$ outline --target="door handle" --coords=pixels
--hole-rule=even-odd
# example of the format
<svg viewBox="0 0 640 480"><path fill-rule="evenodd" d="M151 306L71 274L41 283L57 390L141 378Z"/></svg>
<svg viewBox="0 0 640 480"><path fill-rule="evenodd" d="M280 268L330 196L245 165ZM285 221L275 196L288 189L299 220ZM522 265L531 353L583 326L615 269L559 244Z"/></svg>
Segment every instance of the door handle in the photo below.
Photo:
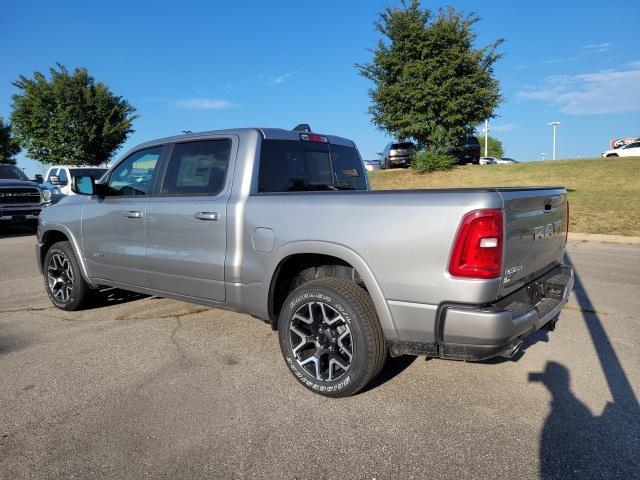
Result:
<svg viewBox="0 0 640 480"><path fill-rule="evenodd" d="M198 212L194 214L194 217L199 220L212 221L216 221L218 220L218 216L217 212Z"/></svg>
<svg viewBox="0 0 640 480"><path fill-rule="evenodd" d="M124 217L128 218L132 218L137 219L142 218L142 212L140 211L128 211L123 214Z"/></svg>

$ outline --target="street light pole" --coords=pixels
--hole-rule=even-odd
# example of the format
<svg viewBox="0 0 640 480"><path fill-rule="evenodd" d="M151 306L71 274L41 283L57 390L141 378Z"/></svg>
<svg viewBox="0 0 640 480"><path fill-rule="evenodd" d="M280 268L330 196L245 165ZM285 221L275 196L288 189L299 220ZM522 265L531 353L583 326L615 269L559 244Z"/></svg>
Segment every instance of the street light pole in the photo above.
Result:
<svg viewBox="0 0 640 480"><path fill-rule="evenodd" d="M484 156L487 157L488 157L488 134L489 128L488 123L488 119L486 119L484 129L485 137Z"/></svg>
<svg viewBox="0 0 640 480"><path fill-rule="evenodd" d="M556 161L556 128L562 123L558 121L554 121L547 124L550 126L552 126L553 130L553 150L552 159Z"/></svg>

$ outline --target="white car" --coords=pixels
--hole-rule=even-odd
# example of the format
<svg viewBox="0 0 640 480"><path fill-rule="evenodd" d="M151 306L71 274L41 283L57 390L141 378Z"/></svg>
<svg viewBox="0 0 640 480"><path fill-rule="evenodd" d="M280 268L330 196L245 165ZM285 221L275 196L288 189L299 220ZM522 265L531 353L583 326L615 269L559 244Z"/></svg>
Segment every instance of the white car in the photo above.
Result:
<svg viewBox="0 0 640 480"><path fill-rule="evenodd" d="M67 195L72 195L76 194L72 190L72 179L77 176L91 176L96 182L107 172L108 168L104 167L96 167L52 166L48 170L44 179L45 185L56 194Z"/></svg>
<svg viewBox="0 0 640 480"><path fill-rule="evenodd" d="M493 157L480 157L479 162L480 165L484 165L495 164L499 163L497 158Z"/></svg>
<svg viewBox="0 0 640 480"><path fill-rule="evenodd" d="M520 163L511 158L505 157L500 157L502 158L497 158L495 159L497 164L515 164Z"/></svg>
<svg viewBox="0 0 640 480"><path fill-rule="evenodd" d="M601 157L621 157L640 156L640 141L636 141L626 145L619 148L607 150L601 153Z"/></svg>
<svg viewBox="0 0 640 480"><path fill-rule="evenodd" d="M379 160L363 160L364 165L366 170L368 171L372 171L379 170L382 168L382 162Z"/></svg>

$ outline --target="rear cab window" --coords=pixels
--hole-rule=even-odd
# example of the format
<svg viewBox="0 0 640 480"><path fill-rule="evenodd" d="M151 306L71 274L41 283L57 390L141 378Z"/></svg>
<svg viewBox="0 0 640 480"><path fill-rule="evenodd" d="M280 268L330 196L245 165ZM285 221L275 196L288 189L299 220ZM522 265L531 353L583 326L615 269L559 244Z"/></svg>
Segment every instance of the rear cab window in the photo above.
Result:
<svg viewBox="0 0 640 480"><path fill-rule="evenodd" d="M321 191L352 190L367 190L367 183L360 156L355 148L336 144L299 140L263 140L261 147L258 187L258 193L277 192Z"/></svg>
<svg viewBox="0 0 640 480"><path fill-rule="evenodd" d="M392 144L391 149L398 150L402 150L413 149L414 145L410 142L402 142L400 143L396 143Z"/></svg>

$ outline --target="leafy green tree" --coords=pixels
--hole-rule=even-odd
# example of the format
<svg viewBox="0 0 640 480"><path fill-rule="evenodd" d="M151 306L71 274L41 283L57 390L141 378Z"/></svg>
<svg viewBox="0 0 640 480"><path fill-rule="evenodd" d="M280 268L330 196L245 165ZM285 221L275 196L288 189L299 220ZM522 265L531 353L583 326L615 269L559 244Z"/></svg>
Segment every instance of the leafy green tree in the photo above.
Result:
<svg viewBox="0 0 640 480"><path fill-rule="evenodd" d="M77 68L71 73L60 63L50 70L50 79L40 72L35 71L32 78L21 76L13 83L21 92L13 96L12 127L17 138L26 149L28 156L45 164L86 165L100 165L106 163L133 130L131 125L136 117L134 107L121 97L114 95L104 83L98 82L89 74L86 68Z"/></svg>
<svg viewBox="0 0 640 480"><path fill-rule="evenodd" d="M15 155L19 153L21 149L19 143L13 138L10 125L4 123L3 117L0 117L0 164L8 164L15 165L16 163Z"/></svg>
<svg viewBox="0 0 640 480"><path fill-rule="evenodd" d="M474 14L466 15L450 7L435 12L420 6L419 0L414 0L409 4L403 2L401 7L387 7L374 26L383 37L374 49L371 63L356 65L361 75L373 82L374 86L368 91L372 101L369 111L376 126L400 139L412 138L422 147L443 151L461 144L462 140L473 131L474 126L492 116L501 99L498 79L494 78L493 65L502 56L497 51L504 40L500 39L487 46L479 48L473 47L478 35L473 29L480 18Z"/></svg>
<svg viewBox="0 0 640 480"><path fill-rule="evenodd" d="M492 136L488 136L488 154L487 156L499 158L504 156L504 152L502 142L498 139ZM480 143L481 149L481 156L485 156L485 138L483 134L478 137Z"/></svg>

